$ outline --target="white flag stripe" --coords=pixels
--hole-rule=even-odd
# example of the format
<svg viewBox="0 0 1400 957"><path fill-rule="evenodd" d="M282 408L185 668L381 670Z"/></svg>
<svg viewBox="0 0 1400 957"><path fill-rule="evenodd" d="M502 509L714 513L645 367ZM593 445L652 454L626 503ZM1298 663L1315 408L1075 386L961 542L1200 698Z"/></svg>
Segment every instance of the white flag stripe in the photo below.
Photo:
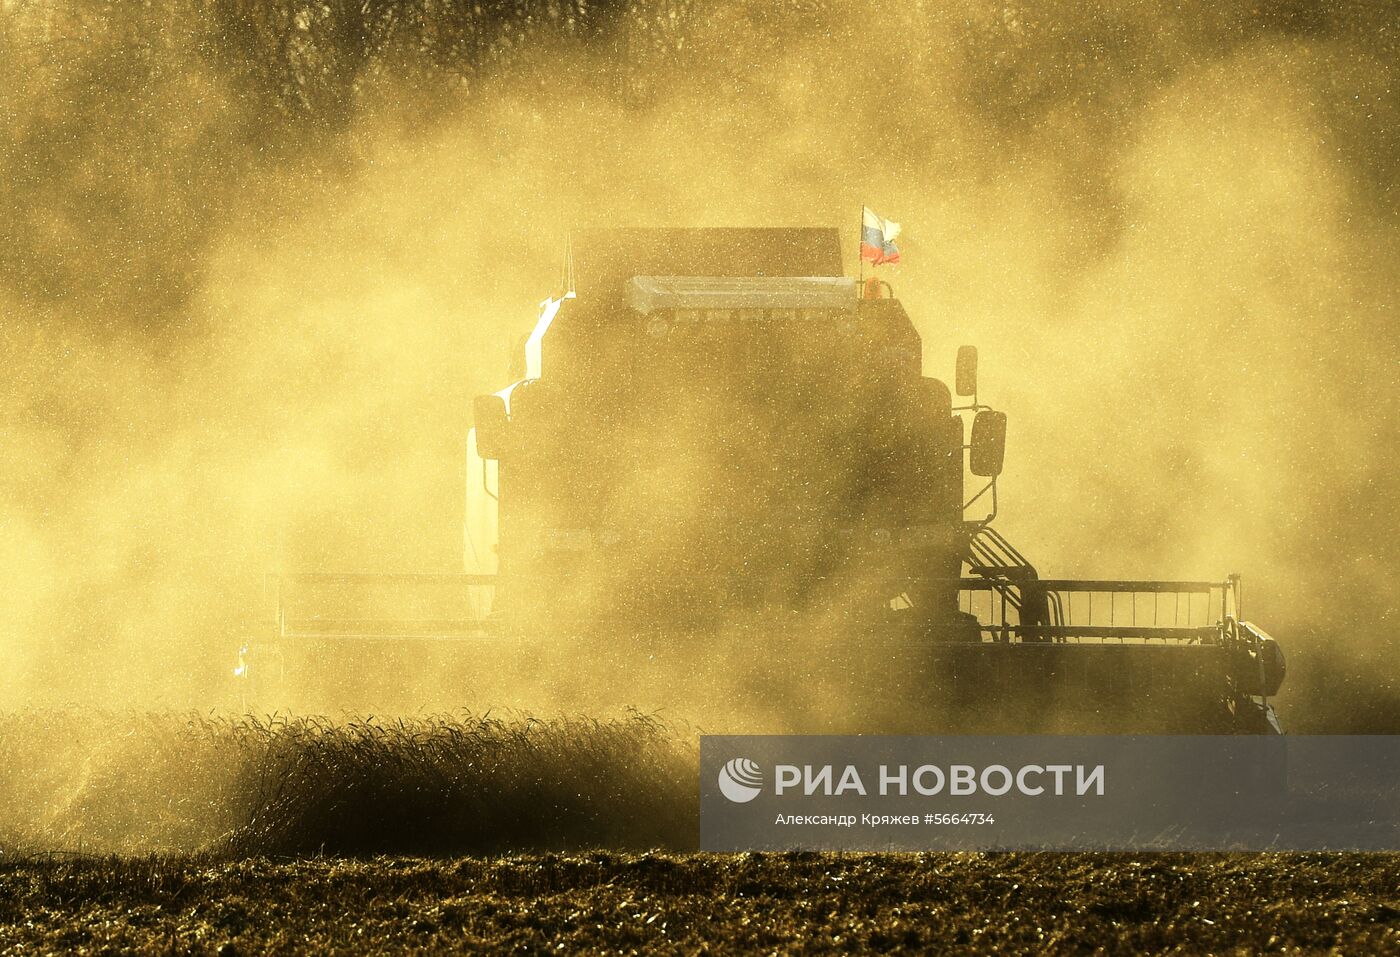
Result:
<svg viewBox="0 0 1400 957"><path fill-rule="evenodd" d="M864 228L873 228L879 231L886 242L892 241L899 233L901 229L900 224L880 217L867 207L863 207L862 218Z"/></svg>

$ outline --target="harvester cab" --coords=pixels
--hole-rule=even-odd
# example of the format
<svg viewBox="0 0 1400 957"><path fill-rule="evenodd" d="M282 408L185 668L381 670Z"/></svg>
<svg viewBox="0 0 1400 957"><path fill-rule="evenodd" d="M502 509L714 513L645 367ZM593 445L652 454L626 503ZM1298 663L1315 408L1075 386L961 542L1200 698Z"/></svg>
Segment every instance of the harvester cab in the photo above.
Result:
<svg viewBox="0 0 1400 957"><path fill-rule="evenodd" d="M552 660L563 647L609 648L619 677L659 657L700 662L718 634L741 633L800 652L807 676L821 688L843 685L843 707L826 711L812 730L1045 730L1259 732L1278 730L1269 702L1282 678L1282 657L1274 640L1239 618L1239 577L1197 581L1046 580L995 526L998 478L1005 465L1008 418L978 397L976 348L957 350L953 388L924 373L924 343L895 291L882 281L859 284L843 275L838 233L828 229L617 229L583 232L572 241L567 289L545 301L535 326L511 361L516 381L477 399L467 443L466 572L454 587L461 609L380 630L375 623L288 612L292 597L316 576L279 579L278 641L326 639L381 630L414 637L515 638ZM743 686L770 698L784 681L772 674L749 674ZM731 653L718 663L731 672L738 664ZM758 650L759 661L791 660Z"/></svg>

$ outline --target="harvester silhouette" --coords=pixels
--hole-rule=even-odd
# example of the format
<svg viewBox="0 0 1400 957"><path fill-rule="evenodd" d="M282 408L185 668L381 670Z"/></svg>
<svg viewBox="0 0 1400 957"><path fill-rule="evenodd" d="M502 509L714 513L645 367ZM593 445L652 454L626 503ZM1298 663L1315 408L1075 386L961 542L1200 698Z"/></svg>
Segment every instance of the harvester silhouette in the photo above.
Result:
<svg viewBox="0 0 1400 957"><path fill-rule="evenodd" d="M1283 658L1274 640L1240 617L1240 578L1194 581L1047 580L995 527L1008 417L978 399L976 349L958 349L954 388L925 375L922 338L887 284L844 278L836 229L769 229L618 229L581 232L571 244L564 294L544 301L535 329L515 351L510 385L477 399L467 446L466 574L457 576L287 575L277 578L277 630L262 648L267 674L280 653L299 645L360 639L513 640L541 669L577 669L579 647L620 686L659 657L686 662L714 633L748 629L754 661L737 662L731 645L719 667L748 669L751 695L793 694L793 671L809 679L804 711L810 730L1200 732L1271 733L1279 729L1270 702L1283 678ZM385 591L449 593L456 610L383 614L364 595ZM824 710L819 696L838 687L841 706Z"/></svg>

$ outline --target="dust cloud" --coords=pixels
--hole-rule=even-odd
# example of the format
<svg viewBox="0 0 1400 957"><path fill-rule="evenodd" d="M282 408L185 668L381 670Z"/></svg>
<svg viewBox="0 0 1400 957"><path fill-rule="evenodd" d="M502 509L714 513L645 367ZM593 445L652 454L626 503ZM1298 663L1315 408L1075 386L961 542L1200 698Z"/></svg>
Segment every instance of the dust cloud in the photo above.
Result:
<svg viewBox="0 0 1400 957"><path fill-rule="evenodd" d="M856 217L863 202L904 224L903 265L886 272L924 338L926 373L948 378L958 344L983 350L982 396L1012 417L1000 526L1048 575L1114 577L1246 577L1248 614L1301 655L1358 660L1394 647L1400 482L1396 480L1397 109L1395 25L1384 4L1068 6L1052 14L1032 3L843 5L820 2L523 3L505 10L422 2L391 10L273 0L115 5L10 1L0 11L0 307L6 457L0 467L4 650L0 689L6 703L219 708L237 705L230 674L237 645L271 624L262 575L276 570L455 571L460 568L465 435L472 397L506 384L508 348L533 325L537 301L556 291L567 231L597 225L827 225L843 227L852 273Z"/></svg>

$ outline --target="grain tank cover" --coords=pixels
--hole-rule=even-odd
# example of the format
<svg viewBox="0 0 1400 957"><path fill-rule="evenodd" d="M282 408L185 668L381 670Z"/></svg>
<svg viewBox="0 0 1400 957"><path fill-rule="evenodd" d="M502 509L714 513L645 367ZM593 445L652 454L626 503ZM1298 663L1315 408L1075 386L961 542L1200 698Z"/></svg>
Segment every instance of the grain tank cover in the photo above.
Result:
<svg viewBox="0 0 1400 957"><path fill-rule="evenodd" d="M828 228L618 228L579 231L572 239L574 288L582 300L624 302L626 284L636 276L675 277L840 277L843 273L838 229Z"/></svg>
<svg viewBox="0 0 1400 957"><path fill-rule="evenodd" d="M730 309L854 311L857 304L854 279L843 277L735 277L635 276L626 286L628 305L644 315L660 310L726 310Z"/></svg>

